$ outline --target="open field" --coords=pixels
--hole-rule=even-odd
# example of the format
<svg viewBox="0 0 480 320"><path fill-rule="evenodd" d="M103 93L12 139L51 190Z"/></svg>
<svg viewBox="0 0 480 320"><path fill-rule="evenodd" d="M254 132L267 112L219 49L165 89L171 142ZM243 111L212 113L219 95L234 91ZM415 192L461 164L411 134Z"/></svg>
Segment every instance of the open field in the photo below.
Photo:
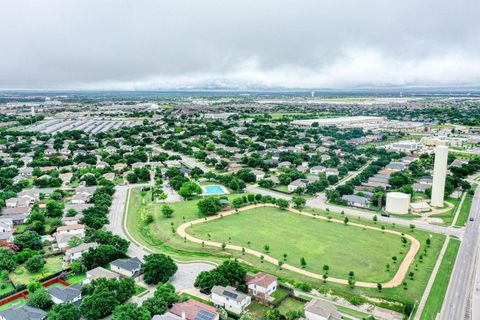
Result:
<svg viewBox="0 0 480 320"><path fill-rule="evenodd" d="M355 271L355 278L359 281L384 282L390 279L391 275L383 270L387 263L392 264L391 270L394 275L399 263L392 263L392 256L397 256L398 262L402 260L408 248L403 248L400 237L367 229L310 219L291 212L270 207L260 207L231 216L194 226L188 229L188 233L202 239L234 244L259 251L280 260L287 254L285 262L301 268L300 259L305 258L307 264L305 269L323 275L322 267L327 264L330 268L329 276L347 279L350 271ZM270 247L268 253L264 248L265 244Z"/></svg>
<svg viewBox="0 0 480 320"><path fill-rule="evenodd" d="M409 272L415 272L414 280L406 279L407 289L402 287L384 288L380 293L377 289L357 287L353 288L340 284L322 281L284 269L280 270L278 266L268 263L260 263L259 258L249 255L243 255L239 252L228 249L224 251L220 248L210 247L203 248L200 244L193 243L189 241L185 242L180 236L172 233L171 222L176 227L183 223L183 215L187 222L198 218L196 203L198 199L182 202L169 204L175 211L173 218L164 218L159 211L162 204L151 203L149 193L142 193L137 189L133 189L131 194L127 218L128 230L133 238L155 252L162 252L183 261L194 260L206 260L214 262L220 262L226 258L231 257L240 259L252 273L261 270L278 276L284 282L306 282L322 292L327 292L344 297L348 300L363 303L368 296L377 299L376 304L401 311L403 305L388 303L392 300L403 302L414 302L420 300L438 256L445 237L443 235L417 230L413 230L393 224L383 223L375 223L370 219L350 217L351 222L361 223L367 226L383 227L413 236L421 242L420 252L424 253L426 239L431 238L432 243L420 262L417 254L413 265L409 267ZM344 216L339 213L332 212L328 213L322 210L305 208L304 211L323 217L330 216L335 219L343 220ZM146 213L155 213L154 222L146 227L142 222ZM230 199L239 195L229 195ZM394 275L390 271L390 276Z"/></svg>
<svg viewBox="0 0 480 320"><path fill-rule="evenodd" d="M441 264L436 277L425 306L424 310L421 316L421 320L434 320L438 312L440 312L442 306L449 282L451 274L460 245L460 241L455 239L450 239L448 246Z"/></svg>

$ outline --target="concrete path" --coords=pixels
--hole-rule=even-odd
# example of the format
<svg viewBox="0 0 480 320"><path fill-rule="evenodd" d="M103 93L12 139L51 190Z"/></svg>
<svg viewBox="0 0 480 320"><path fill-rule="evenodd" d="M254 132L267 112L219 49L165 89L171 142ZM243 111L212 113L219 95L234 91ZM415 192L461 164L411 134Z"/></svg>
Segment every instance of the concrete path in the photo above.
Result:
<svg viewBox="0 0 480 320"><path fill-rule="evenodd" d="M400 265L396 273L392 279L382 284L383 288L391 288L401 285L416 254L420 247L419 241L415 238L409 235L403 235L411 242L411 246L404 259ZM221 218L230 215L235 214L236 210L230 210L216 215L184 223L177 228L177 233L183 238L196 243L203 243L210 246L222 247L221 243L199 239L187 233L185 230L194 225L203 223ZM246 253L258 257L264 256L264 261L277 265L279 261L272 257L261 252L235 245L226 244L226 248L238 251L245 250ZM285 263L282 268L304 275L317 279L323 280L322 275L305 270ZM402 236L400 232L389 230L382 230L381 228L363 225L358 223L350 222L349 225L392 234ZM315 216L309 213L303 212L290 208L288 210L294 213L309 217L328 221L327 217L319 216ZM237 210L243 211L265 206L272 207L277 207L272 204L259 204L247 206ZM376 288L378 283L368 282L356 282L355 285L361 287ZM348 284L348 280L337 278L329 277L326 281L344 284ZM343 221L336 219L331 219L330 222L343 224Z"/></svg>

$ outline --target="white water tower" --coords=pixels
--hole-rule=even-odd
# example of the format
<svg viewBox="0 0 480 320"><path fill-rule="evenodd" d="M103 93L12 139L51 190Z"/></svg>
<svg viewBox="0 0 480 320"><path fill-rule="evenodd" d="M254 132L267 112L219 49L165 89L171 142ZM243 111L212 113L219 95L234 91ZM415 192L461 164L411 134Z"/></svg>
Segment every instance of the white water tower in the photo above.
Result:
<svg viewBox="0 0 480 320"><path fill-rule="evenodd" d="M442 207L444 204L444 195L446 176L447 172L448 150L448 146L437 146L435 149L435 156L433 176L433 180L431 200L431 205L435 207Z"/></svg>

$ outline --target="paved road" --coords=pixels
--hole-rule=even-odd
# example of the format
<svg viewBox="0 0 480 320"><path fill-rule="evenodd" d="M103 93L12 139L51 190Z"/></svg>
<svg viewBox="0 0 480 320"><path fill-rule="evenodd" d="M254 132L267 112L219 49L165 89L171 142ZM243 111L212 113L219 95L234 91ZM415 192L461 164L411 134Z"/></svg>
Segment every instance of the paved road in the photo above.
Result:
<svg viewBox="0 0 480 320"><path fill-rule="evenodd" d="M432 225L426 222L422 221L409 220L392 217L384 217L366 210L350 207L345 207L328 204L326 204L326 199L323 193L316 197L308 200L307 201L306 205L311 208L324 210L328 208L330 211L339 213L343 211L347 215L355 217L360 217L364 219L373 219L373 215L377 215L378 221L379 221L389 224L394 223L397 225L408 227L412 224L419 229L430 232L456 236L461 239L464 233L463 229L457 228ZM290 200L293 196L265 189L255 186L247 186L246 191L252 193L258 193L264 195L268 195L279 198Z"/></svg>
<svg viewBox="0 0 480 320"><path fill-rule="evenodd" d="M110 210L109 217L110 223L107 227L111 232L131 241L127 254L132 257L135 256L142 260L144 256L152 253L152 251L133 241L125 232L123 227L124 213L128 201L127 197L129 189L136 187L149 185L145 184L143 185L136 185L116 186L116 190ZM176 289L179 291L193 288L195 279L200 272L213 269L214 265L207 263L198 262L190 263L181 263L177 262L178 269L172 278L172 282ZM147 298L152 296L155 288L150 286L149 289L149 293L137 299L138 303Z"/></svg>
<svg viewBox="0 0 480 320"><path fill-rule="evenodd" d="M229 215L233 215L240 211L245 211L260 207L276 207L272 204L266 203L262 204L251 205L240 208L222 212L220 215L216 215L187 222L177 227L176 233L181 237L196 243L201 243L209 246L222 247L224 244L217 242L200 239L193 236L186 232L187 228L195 225L222 218ZM389 281L382 283L384 288L392 288L401 285L415 256L420 248L420 242L415 238L407 234L404 235L411 243L410 248L401 263L395 275ZM226 248L238 251L244 251L249 254L263 259L267 262L278 265L279 261L265 253L236 245L226 244ZM317 273L311 272L301 268L296 267L287 263L283 263L282 268L317 279L323 279L322 275ZM383 230L378 227L370 226L366 226L360 223L350 222L349 225L366 229L393 234L399 236L403 235L399 231L388 230ZM287 209L294 213L308 217L327 221L328 219L323 216L315 216L310 213L297 210L293 208ZM372 282L363 282L357 281L355 285L361 287L376 288L378 283ZM349 284L346 279L329 277L326 281L344 284ZM343 220L335 219L331 219L331 223L338 223L343 225Z"/></svg>
<svg viewBox="0 0 480 320"><path fill-rule="evenodd" d="M478 268L478 256L480 219L480 188L476 189L470 213L470 217L474 218L473 222L468 222L463 239L458 254L452 276L449 285L440 316L440 320L447 320L480 319L478 304L474 309L475 315L472 317L471 301L472 297L478 298L478 295L472 295L472 291L476 290L473 277L475 268Z"/></svg>

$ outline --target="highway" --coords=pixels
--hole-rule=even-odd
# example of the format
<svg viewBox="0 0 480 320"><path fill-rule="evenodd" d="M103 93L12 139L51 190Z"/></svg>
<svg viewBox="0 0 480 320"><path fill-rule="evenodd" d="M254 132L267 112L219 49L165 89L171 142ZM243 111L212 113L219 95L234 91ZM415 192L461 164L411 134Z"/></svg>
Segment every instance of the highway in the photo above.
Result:
<svg viewBox="0 0 480 320"><path fill-rule="evenodd" d="M474 196L470 213L470 217L475 221L468 221L457 257L453 272L443 304L442 310L440 314L440 320L459 320L480 319L478 305L472 310L472 297L479 297L471 291L476 291L476 286L474 282L474 272L478 265L478 257L480 221L480 188L477 188ZM473 316L472 312L476 312Z"/></svg>

